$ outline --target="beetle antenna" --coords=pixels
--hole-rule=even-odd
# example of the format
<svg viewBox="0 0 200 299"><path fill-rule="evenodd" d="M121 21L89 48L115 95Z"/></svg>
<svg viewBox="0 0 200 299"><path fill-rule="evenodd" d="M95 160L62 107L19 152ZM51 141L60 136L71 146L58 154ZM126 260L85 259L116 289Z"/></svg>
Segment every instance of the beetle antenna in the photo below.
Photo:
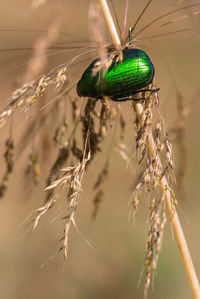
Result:
<svg viewBox="0 0 200 299"><path fill-rule="evenodd" d="M128 45L129 47L133 38L133 27L129 27L128 34Z"/></svg>
<svg viewBox="0 0 200 299"><path fill-rule="evenodd" d="M156 18L145 26L138 32L137 33L135 37L137 36L148 28L153 24L168 16L172 16L171 15L176 13L177 12L187 9L198 6L200 5L200 2L196 2L198 3L188 5L171 11L163 14L160 16ZM193 15L198 15L199 13L199 11L195 11L192 15L195 14ZM163 25L169 24L169 22L165 24ZM189 16L189 15L190 14L186 15Z"/></svg>
<svg viewBox="0 0 200 299"><path fill-rule="evenodd" d="M136 21L133 26L132 28L131 26L131 33L133 33L134 32L137 25L140 20L144 14L148 7L152 1L153 0L149 0L148 2L138 17ZM129 30L129 35L128 33L129 43L130 41L130 28Z"/></svg>

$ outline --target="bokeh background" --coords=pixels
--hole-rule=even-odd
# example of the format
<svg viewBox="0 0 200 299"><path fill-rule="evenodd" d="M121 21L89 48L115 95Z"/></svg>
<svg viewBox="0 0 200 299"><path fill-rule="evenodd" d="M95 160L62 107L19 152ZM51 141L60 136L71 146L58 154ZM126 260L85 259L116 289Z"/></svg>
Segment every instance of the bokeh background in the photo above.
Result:
<svg viewBox="0 0 200 299"><path fill-rule="evenodd" d="M29 221L21 225L29 214L41 205L44 197L43 193L45 178L54 158L54 151L48 155L41 173L41 184L35 188L28 181L24 173L30 149L28 145L25 151L20 150L15 158L15 169L10 181L8 191L0 203L0 299L28 299L97 298L143 298L143 286L142 267L144 261L148 211L145 198L141 204L134 223L128 221L130 193L137 169L133 161L131 169L127 169L126 165L117 153L113 153L106 189L106 194L96 221L91 220L93 194L91 180L101 168L111 135L108 135L107 140L84 180L84 189L76 216L77 225L82 235L81 237L73 227L70 232L68 259L63 269L62 255L58 253L58 241L62 237L63 223L59 218L52 222L58 210L55 209L46 215L34 232L30 231L33 224ZM194 106L186 120L186 136L185 140L187 151L187 171L185 179L185 196L180 196L178 210L180 218L197 273L200 274L199 194L200 165L199 118L200 109L199 103L199 67L200 63L199 18L194 16L162 28L148 29L146 37L183 28L195 28L194 30L171 35L171 39L162 36L159 40L141 41L141 47L147 52L155 64L157 85L161 88L160 92L162 111L168 128L172 127L177 116L177 108L176 93L178 89L186 102ZM0 49L8 49L0 52L0 100L1 110L5 107L10 94L20 83L26 70L27 61L31 56L31 51L19 51L18 48L32 47L35 41L43 34L40 30L46 30L52 17L57 12L60 19L60 32L73 35L59 35L57 44L68 45L76 40L91 40L88 18L88 0L60 1L60 9L55 10L55 2L50 0L36 9L31 8L32 1L1 0L0 19ZM169 222L165 230L163 244L154 281L148 297L165 299L174 298L192 298L178 249ZM167 12L177 1L154 1L141 21L139 27L143 26L163 12ZM16 145L28 123L25 113L17 113L13 121ZM125 103L123 109L128 125L126 141L130 147L134 147L134 133L131 128L134 117L130 111L130 103ZM128 20L128 25L132 25L147 1L130 1ZM1 178L5 169L3 157L5 140L9 133L11 121L6 126L0 129L0 146ZM67 55L73 56L73 52L50 56L46 69L50 69L54 66L65 61ZM121 25L123 17L123 0L113 0ZM88 247L84 239L90 240L94 250ZM189 5L192 1L186 0L181 5ZM175 144L175 164L178 158ZM184 9L178 16L188 13ZM51 256L53 258L41 267ZM80 65L80 70L84 69L84 65Z"/></svg>

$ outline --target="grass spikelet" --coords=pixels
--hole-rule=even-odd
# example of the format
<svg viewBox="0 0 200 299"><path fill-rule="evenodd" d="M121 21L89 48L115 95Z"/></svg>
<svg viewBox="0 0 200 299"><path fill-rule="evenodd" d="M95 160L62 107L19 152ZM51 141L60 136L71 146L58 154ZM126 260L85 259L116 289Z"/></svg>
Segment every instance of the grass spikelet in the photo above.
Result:
<svg viewBox="0 0 200 299"><path fill-rule="evenodd" d="M173 171L173 153L171 144L168 137L164 133L165 131L160 120L160 113L158 110L158 105L159 101L154 99L158 95L147 94L143 107L144 111L142 120L140 122L136 122L137 126L136 147L137 151L141 153L138 157L138 164L145 163L145 169L133 193L132 198L133 212L137 210L141 196L145 190L148 192L149 204L149 226L146 246L145 269L145 295L146 295L150 286L152 271L156 270L158 255L161 245L164 228L166 223L165 200L165 191L160 193L160 182L165 172L160 162L162 158L162 163L166 165L166 169ZM155 146L153 152L149 152L148 148L149 136L149 132L153 131L154 126L155 128L155 135L154 133ZM166 155L161 155L164 147L165 144L166 151ZM172 188L168 185L164 187L171 190L172 194L174 194ZM158 118L152 116L155 115L155 111L158 111ZM171 199L172 203L176 203L174 199Z"/></svg>
<svg viewBox="0 0 200 299"><path fill-rule="evenodd" d="M122 143L118 143L115 148L116 152L118 152L122 159L127 163L130 161L130 157L128 156L128 152L126 144Z"/></svg>
<svg viewBox="0 0 200 299"><path fill-rule="evenodd" d="M166 150L166 167L172 174L174 178L174 166L173 151L171 142L169 138L168 134L166 134L166 137L164 142Z"/></svg>
<svg viewBox="0 0 200 299"><path fill-rule="evenodd" d="M99 134L102 138L106 137L107 124L110 120L111 116L111 108L110 101L106 96L102 101L102 105L100 115L100 119Z"/></svg>
<svg viewBox="0 0 200 299"><path fill-rule="evenodd" d="M145 294L147 294L147 292L150 286L152 271L155 271L157 266L158 255L161 248L162 237L163 235L164 227L166 223L166 217L164 203L164 195L161 199L160 196L157 196L152 199L149 207L150 211L149 220L149 227L146 246L145 269L146 267L145 280Z"/></svg>
<svg viewBox="0 0 200 299"><path fill-rule="evenodd" d="M108 175L109 163L107 162L106 161L105 165L99 174L96 181L94 185L94 189L97 190L96 194L93 200L93 202L94 206L92 214L92 218L95 219L98 213L102 203L103 199L105 195L105 188L106 182Z"/></svg>
<svg viewBox="0 0 200 299"><path fill-rule="evenodd" d="M83 153L81 149L79 148L78 148L76 139L74 137L72 144L72 152L75 157L80 161L83 159Z"/></svg>
<svg viewBox="0 0 200 299"><path fill-rule="evenodd" d="M94 206L92 214L92 219L95 219L96 218L101 206L103 200L105 196L105 192L103 188L100 188L97 192L93 200L93 204Z"/></svg>
<svg viewBox="0 0 200 299"><path fill-rule="evenodd" d="M47 179L47 186L51 185L51 183L59 178L59 172L60 170L66 162L69 156L70 150L69 144L67 143L65 143L61 146L60 147L59 152L57 157L51 168L49 175ZM48 202L52 195L53 191L52 189L48 191L46 197L46 202Z"/></svg>
<svg viewBox="0 0 200 299"><path fill-rule="evenodd" d="M56 40L58 31L58 20L56 17L51 20L46 34L35 42L34 49L32 57L29 61L26 73L23 79L25 83L19 88L14 91L10 97L8 106L0 113L0 128L4 125L15 110L19 109L23 109L26 111L34 104L36 100L40 98L51 84L60 87L66 80L66 71L65 67L58 68L53 74L45 75L46 74L41 75L47 61L46 56L46 51L49 46Z"/></svg>
<svg viewBox="0 0 200 299"><path fill-rule="evenodd" d="M12 133L7 139L5 143L6 149L4 156L6 164L6 171L0 184L0 198L3 197L8 187L9 178L13 170L14 164L13 153L14 155L14 145Z"/></svg>
<svg viewBox="0 0 200 299"><path fill-rule="evenodd" d="M142 127L140 126L138 122L136 122L137 128L136 147L136 149L138 153L138 163L140 164L142 161L146 153L146 146L147 138L149 131L149 129L152 124L152 106L153 104L151 95L150 94L146 96L144 106L144 114L143 118L144 118Z"/></svg>
<svg viewBox="0 0 200 299"><path fill-rule="evenodd" d="M28 166L26 170L26 174L31 174L32 176L32 177L34 184L38 184L40 177L40 164L38 159L38 155L33 152L31 153L30 153L28 161Z"/></svg>
<svg viewBox="0 0 200 299"><path fill-rule="evenodd" d="M89 152L85 158L84 156L82 161L77 163L77 165L69 167L62 169L64 174L61 178L54 181L44 190L48 191L51 190L55 190L53 197L48 200L44 206L36 210L35 213L38 214L35 219L33 229L36 228L41 217L46 214L46 212L54 206L57 200L62 189L69 187L70 189L70 196L66 199L69 211L68 215L64 217L65 221L63 244L60 250L64 250L64 258L67 259L68 245L68 236L69 230L71 223L75 223L74 218L78 203L80 190L82 192L82 181L85 171L86 166L91 156Z"/></svg>
<svg viewBox="0 0 200 299"><path fill-rule="evenodd" d="M67 68L65 67L58 67L57 69L48 73L47 75L43 74L38 78L34 80L30 81L26 83L21 87L14 91L10 98L10 102L6 108L0 113L0 128L4 126L7 121L16 110L20 109L25 111L29 111L29 109L36 101L40 99L45 92L51 86L55 86L58 90L69 82L66 74ZM60 73L63 73L63 76L60 76ZM68 90L68 88L65 89Z"/></svg>
<svg viewBox="0 0 200 299"><path fill-rule="evenodd" d="M71 98L70 98L72 106L72 118L73 122L77 122L78 120L79 115L80 117L80 110L77 98L73 98L75 97Z"/></svg>
<svg viewBox="0 0 200 299"><path fill-rule="evenodd" d="M89 141L87 144L86 152L91 152L91 156L90 163L94 157L95 154L100 151L99 145L100 139L97 128L95 126L95 122L94 111L97 101L98 100L89 98L85 106L84 113L82 117L82 124L83 122L82 129L82 133L84 145L87 138L87 135L89 139ZM88 136L88 132L89 132L89 136Z"/></svg>
<svg viewBox="0 0 200 299"><path fill-rule="evenodd" d="M55 129L55 132L53 138L55 145L59 147L62 147L65 139L68 127L68 123L66 118L64 118L64 119L60 125Z"/></svg>
<svg viewBox="0 0 200 299"><path fill-rule="evenodd" d="M122 139L124 139L125 134L126 132L125 133L126 126L126 122L123 116L122 111L120 107L121 106L118 106L118 110L120 118L120 130L121 128L120 137Z"/></svg>
<svg viewBox="0 0 200 299"><path fill-rule="evenodd" d="M180 198L183 198L185 194L184 182L187 170L187 152L185 140L186 134L186 119L191 111L191 107L185 105L185 100L181 93L177 90L177 104L178 116L175 124L171 130L170 133L171 139L177 143L178 153L178 161L176 169L176 175L177 187L176 189L180 196Z"/></svg>

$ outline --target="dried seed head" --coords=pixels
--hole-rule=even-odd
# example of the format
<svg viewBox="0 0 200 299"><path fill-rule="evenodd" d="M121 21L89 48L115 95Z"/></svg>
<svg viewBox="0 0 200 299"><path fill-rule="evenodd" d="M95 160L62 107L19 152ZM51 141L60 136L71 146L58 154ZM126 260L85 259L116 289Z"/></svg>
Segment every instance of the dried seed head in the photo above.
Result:
<svg viewBox="0 0 200 299"><path fill-rule="evenodd" d="M13 170L14 162L13 156L14 154L14 144L12 135L10 135L6 141L5 143L6 149L4 156L6 164L6 171L3 177L2 181L0 185L0 197L3 197L6 191L8 186L9 178Z"/></svg>
<svg viewBox="0 0 200 299"><path fill-rule="evenodd" d="M108 176L108 172L109 164L107 161L105 165L99 174L96 181L94 185L94 189L96 190L97 188L97 192L93 201L94 207L92 215L93 220L95 217L96 219L97 213L98 213L103 199L105 195L105 189L106 181Z"/></svg>
<svg viewBox="0 0 200 299"><path fill-rule="evenodd" d="M118 152L124 161L127 163L130 161L130 157L128 155L128 150L126 144L120 143L119 142L116 146L116 149L115 147L116 152Z"/></svg>
<svg viewBox="0 0 200 299"><path fill-rule="evenodd" d="M112 107L110 111L110 116L111 120L115 120L117 116L117 112L118 114L116 107Z"/></svg>
<svg viewBox="0 0 200 299"><path fill-rule="evenodd" d="M145 94L145 100L142 105L143 105L144 112L141 120L136 122L137 129L136 144L136 148L140 155L138 161L138 165L142 162L144 169L143 175L140 178L132 197L132 203L133 211L135 212L139 204L141 194L146 188L149 193L149 226L146 245L145 270L146 268L145 277L145 293L146 295L150 286L152 271L155 271L157 264L158 256L161 246L162 239L165 223L166 225L165 202L165 192L160 193L160 182L166 170L162 168L162 163L172 170L173 170L173 152L171 143L165 132L165 130L162 125L161 114L159 108L159 98L157 97L157 101L154 101L155 97L151 94ZM154 138L152 134L154 144L153 151L149 145L150 140L148 135L155 131ZM166 187L171 193L171 197L172 205L176 204L172 188L167 185ZM166 154L161 156L165 146L166 150Z"/></svg>
<svg viewBox="0 0 200 299"><path fill-rule="evenodd" d="M103 200L103 199L105 196L104 190L102 189L100 189L95 196L93 201L94 207L92 215L92 218L95 219L98 213L101 206L101 204Z"/></svg>
<svg viewBox="0 0 200 299"><path fill-rule="evenodd" d="M26 172L27 174L31 172L33 176L33 182L36 184L38 184L40 175L40 165L38 159L38 155L33 153L33 152L29 155L28 166Z"/></svg>

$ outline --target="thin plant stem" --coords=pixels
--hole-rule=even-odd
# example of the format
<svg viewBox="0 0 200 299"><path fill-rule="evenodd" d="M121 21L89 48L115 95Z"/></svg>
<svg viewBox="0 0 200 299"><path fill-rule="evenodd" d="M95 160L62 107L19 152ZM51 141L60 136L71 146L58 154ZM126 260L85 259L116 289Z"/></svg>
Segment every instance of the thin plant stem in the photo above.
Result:
<svg viewBox="0 0 200 299"><path fill-rule="evenodd" d="M105 17L108 25L109 30L113 40L115 47L118 48L121 44L120 39L118 35L117 30L114 23L111 13L106 0L99 0L101 6Z"/></svg>
<svg viewBox="0 0 200 299"><path fill-rule="evenodd" d="M177 212L175 208L172 204L172 200L171 195L169 188L167 190L168 183L166 177L163 175L159 183L161 191L165 194L165 199L168 213L173 229L175 237L182 259L189 282L194 299L200 299L200 288L198 279L192 261L190 254L184 235L179 219ZM103 10L107 24L115 46L120 48L120 40L115 26L112 17L106 0L99 0ZM155 144L151 128L149 131L147 144L150 157L151 156L152 158L155 151ZM138 102L139 103L134 103L135 110L140 123L141 125L143 121L144 111L142 104ZM161 170L162 168L162 164L160 158L158 162L159 164Z"/></svg>
<svg viewBox="0 0 200 299"><path fill-rule="evenodd" d="M122 30L121 36L123 42L124 41L126 28L127 23L127 19L128 11L129 0L126 0L125 4L124 13L124 20Z"/></svg>

